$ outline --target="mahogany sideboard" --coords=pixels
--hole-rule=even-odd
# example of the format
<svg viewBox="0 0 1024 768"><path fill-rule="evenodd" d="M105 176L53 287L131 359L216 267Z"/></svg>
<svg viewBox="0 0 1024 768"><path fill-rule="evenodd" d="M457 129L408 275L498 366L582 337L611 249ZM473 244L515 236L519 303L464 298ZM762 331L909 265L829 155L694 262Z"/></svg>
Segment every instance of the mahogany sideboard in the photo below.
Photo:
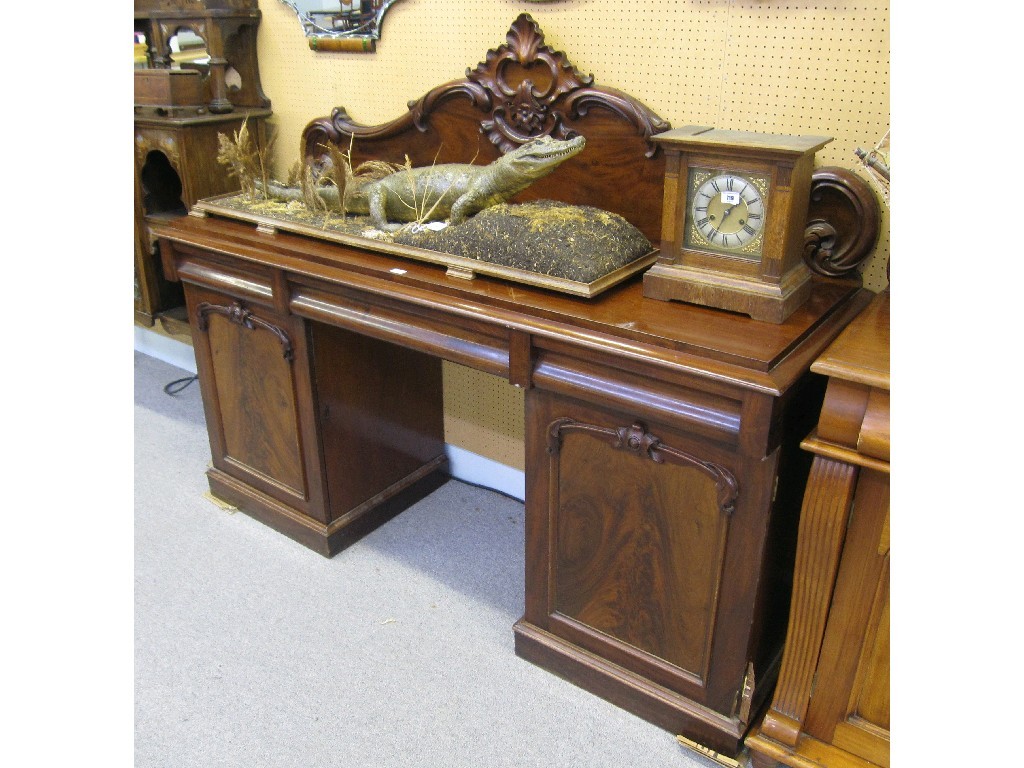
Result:
<svg viewBox="0 0 1024 768"><path fill-rule="evenodd" d="M526 390L526 611L515 627L516 653L661 726L722 754L735 755L775 683L785 631L799 507L811 459L798 445L815 423L826 380L809 368L873 295L850 281L819 280L805 305L778 326L711 309L643 298L638 276L588 299L482 277L469 281L447 276L443 267L362 248L211 217L190 216L148 223L159 242L166 275L184 284L212 453L209 484L216 496L322 554L332 556L358 535L446 481L441 388L441 359L495 374Z"/></svg>
<svg viewBox="0 0 1024 768"><path fill-rule="evenodd" d="M746 741L757 768L821 766L828 768L889 768L889 708L889 478L890 474L889 369L889 293L887 289L855 320L811 368L830 378L817 430L802 445L815 455L801 517L789 625L778 685L765 719Z"/></svg>

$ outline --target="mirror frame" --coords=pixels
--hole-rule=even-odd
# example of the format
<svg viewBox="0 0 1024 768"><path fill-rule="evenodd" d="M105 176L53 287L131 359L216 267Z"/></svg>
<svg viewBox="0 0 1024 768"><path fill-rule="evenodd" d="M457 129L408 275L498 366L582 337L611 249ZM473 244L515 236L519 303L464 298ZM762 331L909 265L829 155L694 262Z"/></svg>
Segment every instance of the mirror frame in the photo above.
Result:
<svg viewBox="0 0 1024 768"><path fill-rule="evenodd" d="M296 0L280 0L294 11L299 21L310 48L316 51L375 52L376 42L380 38L383 19L389 8L401 0L385 0L370 20L353 30L341 31L326 29L318 25L307 11L301 10L297 5Z"/></svg>

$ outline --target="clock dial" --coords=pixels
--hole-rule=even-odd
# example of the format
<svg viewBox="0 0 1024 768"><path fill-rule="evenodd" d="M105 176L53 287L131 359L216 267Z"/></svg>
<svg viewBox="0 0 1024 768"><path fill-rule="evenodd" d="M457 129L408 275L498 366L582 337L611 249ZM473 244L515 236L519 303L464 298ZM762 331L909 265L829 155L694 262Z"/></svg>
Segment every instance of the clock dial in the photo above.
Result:
<svg viewBox="0 0 1024 768"><path fill-rule="evenodd" d="M687 246L725 253L743 258L758 259L761 253L766 212L767 178L749 174L694 168L690 173L687 236Z"/></svg>

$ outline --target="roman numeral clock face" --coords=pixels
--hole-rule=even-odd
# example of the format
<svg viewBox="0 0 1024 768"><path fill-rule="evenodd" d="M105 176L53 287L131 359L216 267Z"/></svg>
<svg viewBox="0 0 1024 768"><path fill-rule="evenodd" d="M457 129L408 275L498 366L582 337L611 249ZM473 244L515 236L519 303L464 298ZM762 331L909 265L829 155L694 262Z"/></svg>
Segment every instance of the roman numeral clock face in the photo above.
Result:
<svg viewBox="0 0 1024 768"><path fill-rule="evenodd" d="M685 247L725 254L745 259L760 260L762 250L769 178L761 175L695 168L690 169Z"/></svg>

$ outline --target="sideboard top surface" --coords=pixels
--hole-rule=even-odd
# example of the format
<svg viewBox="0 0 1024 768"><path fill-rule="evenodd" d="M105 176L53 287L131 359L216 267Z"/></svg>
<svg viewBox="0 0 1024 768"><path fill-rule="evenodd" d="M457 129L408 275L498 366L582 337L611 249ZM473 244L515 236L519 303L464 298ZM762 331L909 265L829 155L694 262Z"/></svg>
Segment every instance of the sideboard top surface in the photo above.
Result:
<svg viewBox="0 0 1024 768"><path fill-rule="evenodd" d="M874 295L848 282L826 280L816 281L810 299L781 325L756 321L746 316L682 303L643 298L639 275L592 298L582 298L485 277L469 280L447 276L443 267L374 251L370 240L366 249L335 244L296 234L260 232L250 224L223 219L191 217L150 223L155 235L186 247L190 246L266 269L282 271L290 284L308 284L325 291L352 288L423 306L435 306L448 314L558 340L566 334L585 335L598 347L618 356L642 349L668 363L693 364L693 360L717 363L729 379L728 370L755 372L770 375L748 381L767 390L784 389L790 383L788 369L796 376L810 364Z"/></svg>
<svg viewBox="0 0 1024 768"><path fill-rule="evenodd" d="M888 391L890 387L890 295L887 289L875 297L869 306L849 325L812 366L813 371L829 376L856 382Z"/></svg>

